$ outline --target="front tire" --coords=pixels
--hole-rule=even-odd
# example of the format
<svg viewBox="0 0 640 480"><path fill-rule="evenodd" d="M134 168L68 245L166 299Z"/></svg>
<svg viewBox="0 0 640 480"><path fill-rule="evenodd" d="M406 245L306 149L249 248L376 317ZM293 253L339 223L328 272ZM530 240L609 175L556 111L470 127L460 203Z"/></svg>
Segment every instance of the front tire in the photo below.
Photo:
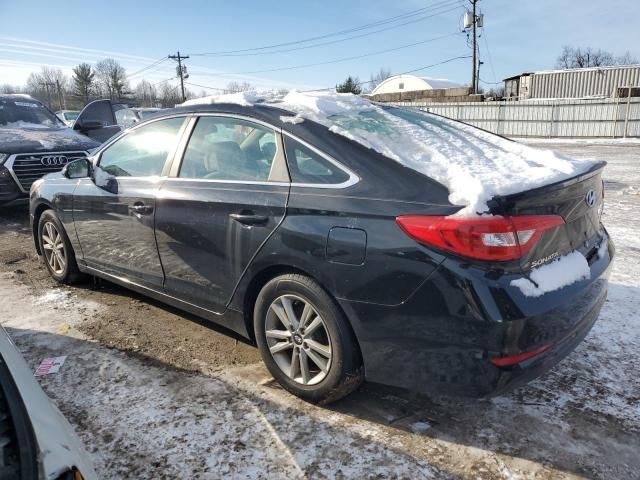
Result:
<svg viewBox="0 0 640 480"><path fill-rule="evenodd" d="M364 378L362 358L353 333L344 315L332 298L311 278L297 274L288 274L274 278L265 285L257 297L254 313L254 329L257 343L265 365L276 380L289 392L309 402L327 404L348 395L360 385Z"/></svg>
<svg viewBox="0 0 640 480"><path fill-rule="evenodd" d="M46 267L53 279L60 283L69 284L78 282L81 277L76 261L74 252L65 230L56 213L52 210L46 210L41 214L38 224L38 239L41 253Z"/></svg>

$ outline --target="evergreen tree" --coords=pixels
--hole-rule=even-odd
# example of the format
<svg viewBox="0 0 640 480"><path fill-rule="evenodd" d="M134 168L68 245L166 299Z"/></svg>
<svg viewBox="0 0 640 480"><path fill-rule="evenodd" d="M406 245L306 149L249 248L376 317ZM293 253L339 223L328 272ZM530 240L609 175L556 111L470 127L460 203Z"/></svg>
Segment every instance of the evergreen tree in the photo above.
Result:
<svg viewBox="0 0 640 480"><path fill-rule="evenodd" d="M352 93L358 96L362 91L358 77L353 77L349 76L343 83L336 85L336 91L339 93Z"/></svg>
<svg viewBox="0 0 640 480"><path fill-rule="evenodd" d="M82 63L73 68L73 77L72 77L74 89L74 93L78 96L83 97L85 102L88 102L93 85L95 75L90 64Z"/></svg>

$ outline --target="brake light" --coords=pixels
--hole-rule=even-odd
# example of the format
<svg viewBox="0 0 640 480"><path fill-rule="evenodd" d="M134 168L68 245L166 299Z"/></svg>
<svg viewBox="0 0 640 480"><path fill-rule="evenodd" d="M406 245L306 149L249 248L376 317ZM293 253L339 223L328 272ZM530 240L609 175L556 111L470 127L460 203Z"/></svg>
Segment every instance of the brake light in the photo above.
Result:
<svg viewBox="0 0 640 480"><path fill-rule="evenodd" d="M408 235L420 242L470 258L491 261L505 261L518 259L530 251L537 242L544 231L565 223L563 218L555 215L491 216L476 217L428 216L409 215L396 217L396 222Z"/></svg>
<svg viewBox="0 0 640 480"><path fill-rule="evenodd" d="M553 346L550 344L546 344L532 351L526 352L520 354L507 356L496 358L491 359L490 362L496 366L505 367L512 366L530 359L541 354L551 348Z"/></svg>

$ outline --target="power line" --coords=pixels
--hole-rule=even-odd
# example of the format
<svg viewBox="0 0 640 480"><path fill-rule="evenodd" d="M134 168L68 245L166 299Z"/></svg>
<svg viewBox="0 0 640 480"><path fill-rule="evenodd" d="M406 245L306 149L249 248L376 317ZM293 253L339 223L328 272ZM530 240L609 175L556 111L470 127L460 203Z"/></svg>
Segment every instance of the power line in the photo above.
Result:
<svg viewBox="0 0 640 480"><path fill-rule="evenodd" d="M483 26L482 32L482 36L484 40L487 52L487 55L489 59L489 62L491 69L494 81L497 79L495 72L491 54L490 51L488 41L486 37L486 31L484 27ZM497 82L500 83L502 82Z"/></svg>
<svg viewBox="0 0 640 480"><path fill-rule="evenodd" d="M268 51L259 51L255 52L243 51L220 52L198 53L190 53L191 56L212 56L227 57L250 56L266 55L284 53L335 44L372 35L416 23L446 13L456 10L461 6L459 4L449 2L449 5L442 5L436 8L452 7L438 12L405 22L368 32L340 39L299 47ZM288 42L291 43L304 43L308 42L304 40L297 42ZM274 47L264 47L263 49L276 48Z"/></svg>
<svg viewBox="0 0 640 480"><path fill-rule="evenodd" d="M130 78L148 70L158 65L159 65L168 60L168 58L164 56L149 65L131 74L127 75L127 78Z"/></svg>
<svg viewBox="0 0 640 480"><path fill-rule="evenodd" d="M220 91L226 91L226 89L217 87L212 87L194 83L188 82L184 82L188 85L194 86L202 88Z"/></svg>
<svg viewBox="0 0 640 480"><path fill-rule="evenodd" d="M417 68L399 73L391 75L393 76L404 75L417 72L438 66L457 60L462 59L467 59L472 57L469 55L462 56L458 56L449 58L439 62ZM184 82L189 85L196 86L202 88L221 91L225 91L224 88L215 87L187 82ZM324 91L331 90L335 89L335 86L331 87L316 89L307 90L301 91L304 93ZM365 85L369 83L373 83L375 80L370 80L368 81L358 82L357 86Z"/></svg>
<svg viewBox="0 0 640 480"><path fill-rule="evenodd" d="M415 73L426 69L431 68L445 64L456 60L463 59L467 59L472 57L469 54L464 56L460 56L452 57L448 59L432 64L410 70L400 73L393 74L392 76L406 75L411 73ZM336 87L327 87L327 88L308 90L302 92L311 92L332 90ZM375 82L377 80L371 80L367 81L358 82L357 85L360 86Z"/></svg>
<svg viewBox="0 0 640 480"><path fill-rule="evenodd" d="M456 35L459 35L459 32L454 32L448 34L435 37L426 40L379 51L336 59L330 60L329 61L306 64L284 67L269 69L251 71L235 72L231 73L227 72L218 74L199 74L205 76L218 77L222 77L253 74L260 73L266 73L291 70L338 63L368 57L400 50L405 48L409 48Z"/></svg>
<svg viewBox="0 0 640 480"><path fill-rule="evenodd" d="M155 86L172 80L176 78L177 77L171 77L154 83L153 82L152 86Z"/></svg>

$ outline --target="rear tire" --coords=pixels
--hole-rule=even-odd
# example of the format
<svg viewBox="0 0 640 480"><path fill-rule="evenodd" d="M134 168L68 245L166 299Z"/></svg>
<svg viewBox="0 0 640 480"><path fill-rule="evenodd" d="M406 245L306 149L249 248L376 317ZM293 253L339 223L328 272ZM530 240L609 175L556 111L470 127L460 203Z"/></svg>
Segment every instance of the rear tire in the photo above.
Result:
<svg viewBox="0 0 640 480"><path fill-rule="evenodd" d="M74 252L64 228L57 215L53 210L49 209L44 211L39 218L38 227L38 240L43 259L46 267L53 279L60 283L67 284L77 283L83 277L78 268Z"/></svg>
<svg viewBox="0 0 640 480"><path fill-rule="evenodd" d="M349 394L361 384L364 378L362 357L354 335L344 315L336 303L323 288L310 278L299 274L286 274L273 279L264 286L257 297L254 312L254 328L256 340L264 363L275 379L289 392L311 403L328 404Z"/></svg>

